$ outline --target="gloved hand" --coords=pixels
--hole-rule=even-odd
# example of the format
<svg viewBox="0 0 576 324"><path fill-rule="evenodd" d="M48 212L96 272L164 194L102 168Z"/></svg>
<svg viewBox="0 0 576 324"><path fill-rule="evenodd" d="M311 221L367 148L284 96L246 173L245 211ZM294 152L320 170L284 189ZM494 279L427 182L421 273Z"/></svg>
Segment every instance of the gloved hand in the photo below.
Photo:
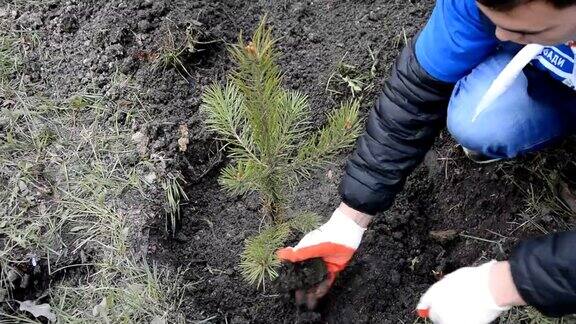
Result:
<svg viewBox="0 0 576 324"><path fill-rule="evenodd" d="M305 235L299 243L294 247L289 247L281 249L277 253L279 260L293 262L301 262L309 259L320 258L324 261L328 272L327 278L317 286L311 288L306 291L296 291L296 304L306 304L309 309L313 309L321 298L326 295L333 283L338 273L346 267L359 245L366 229L357 224L356 222L344 214L339 207L333 214L330 220L317 229Z"/></svg>
<svg viewBox="0 0 576 324"><path fill-rule="evenodd" d="M447 275L441 280L433 285L422 297L417 307L418 316L430 318L435 324L487 324L493 321L503 312L511 307L501 307L497 305L493 296L490 290L490 271L496 261L491 261L480 266L462 268L454 272Z"/></svg>

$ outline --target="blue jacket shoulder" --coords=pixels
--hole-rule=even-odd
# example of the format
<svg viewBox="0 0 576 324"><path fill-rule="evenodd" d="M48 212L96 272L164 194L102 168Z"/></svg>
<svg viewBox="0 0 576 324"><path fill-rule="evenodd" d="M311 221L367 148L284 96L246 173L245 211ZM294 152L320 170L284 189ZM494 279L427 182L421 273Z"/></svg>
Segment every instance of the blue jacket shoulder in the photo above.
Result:
<svg viewBox="0 0 576 324"><path fill-rule="evenodd" d="M455 82L467 74L490 55L499 43L494 34L494 25L482 14L474 0L437 0L435 7L431 16L425 27L420 34L416 43L416 56L420 64L430 75L439 80L447 82Z"/></svg>

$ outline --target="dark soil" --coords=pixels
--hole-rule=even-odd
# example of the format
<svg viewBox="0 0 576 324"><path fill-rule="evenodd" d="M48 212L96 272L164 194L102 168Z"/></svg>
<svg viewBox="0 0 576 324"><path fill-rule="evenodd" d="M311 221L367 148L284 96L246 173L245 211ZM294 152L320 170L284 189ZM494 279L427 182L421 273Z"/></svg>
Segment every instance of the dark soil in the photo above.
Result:
<svg viewBox="0 0 576 324"><path fill-rule="evenodd" d="M17 12L2 15L13 15L21 27L39 31L42 35L39 47L27 63L26 80L40 84L55 97L67 98L81 89L102 93L114 100L125 100L122 93L114 93L113 79L119 72L131 76L139 90L138 102L151 117L148 123L133 126L150 137L149 152L166 157L166 172L181 172L188 182L186 189L190 202L184 206L181 228L174 240L165 235L162 212L151 229L149 257L168 266L189 268L186 278L189 282L182 307L191 321L214 317L212 321L222 323L283 323L306 322L349 323L412 323L416 319L413 310L420 295L443 273L492 258L506 258L516 240L538 234L532 226L521 226L525 200L522 190L531 179L527 170L542 163L541 157L532 157L520 162L478 166L467 161L447 134L443 134L422 165L409 180L393 209L378 217L366 233L364 241L352 263L339 277L334 288L315 313L298 310L289 294L269 288L260 292L242 280L238 264L244 240L257 232L260 218L258 197L230 197L222 191L217 183L218 168L227 162L219 151L220 144L203 130L199 110L201 93L211 82L221 82L232 68L224 44L235 42L240 31L250 34L263 14L267 13L282 53L280 64L285 76L284 85L308 94L313 111L315 125L322 126L327 112L338 104L343 96L331 96L326 90L326 84L342 57L368 75L374 62L377 71L373 89L365 92L364 112L370 107L406 37L412 37L425 22L434 1L379 0L271 1L106 0L79 1L50 1L43 4L28 4ZM313 211L328 217L339 203L337 188L346 156L341 156L329 170L317 173L315 179L302 183L293 199L293 208ZM160 50L168 27L178 43L183 40L184 30L191 25L201 34L196 52L183 54L184 68L153 69L151 61ZM190 131L190 144L185 154L178 151L179 124L186 124ZM455 230L461 234L441 241L430 231ZM550 217L540 221L548 230L565 229ZM561 159L544 161L546 165L556 166L568 161L566 152ZM346 93L346 86L334 85L337 90ZM371 59L370 51L376 53L377 63Z"/></svg>
<svg viewBox="0 0 576 324"><path fill-rule="evenodd" d="M328 273L325 264L321 259L318 258L309 260L298 263L283 263L279 276L281 279L275 281L278 290L283 292L292 293L297 290L304 290L315 286L327 278Z"/></svg>

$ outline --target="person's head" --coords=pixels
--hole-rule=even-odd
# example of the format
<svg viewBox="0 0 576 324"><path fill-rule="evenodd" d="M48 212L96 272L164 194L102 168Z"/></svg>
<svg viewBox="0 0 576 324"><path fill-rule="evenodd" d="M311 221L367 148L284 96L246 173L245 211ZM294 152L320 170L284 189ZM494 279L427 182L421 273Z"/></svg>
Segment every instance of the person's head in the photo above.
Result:
<svg viewBox="0 0 576 324"><path fill-rule="evenodd" d="M576 40L576 0L477 0L480 9L496 26L496 36L503 41L510 41L521 44L536 43L543 45L554 45L567 42L572 40Z"/></svg>

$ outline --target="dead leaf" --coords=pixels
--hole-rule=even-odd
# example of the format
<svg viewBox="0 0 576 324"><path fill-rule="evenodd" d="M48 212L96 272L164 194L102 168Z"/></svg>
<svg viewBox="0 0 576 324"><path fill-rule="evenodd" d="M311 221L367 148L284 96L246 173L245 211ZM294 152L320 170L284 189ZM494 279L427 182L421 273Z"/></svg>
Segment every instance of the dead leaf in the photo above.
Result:
<svg viewBox="0 0 576 324"><path fill-rule="evenodd" d="M165 318L159 316L155 316L151 322L149 323L152 324L165 324L167 323Z"/></svg>
<svg viewBox="0 0 576 324"><path fill-rule="evenodd" d="M559 195L562 200L571 211L576 212L576 196L573 192L568 184L562 181L559 184L560 188Z"/></svg>
<svg viewBox="0 0 576 324"><path fill-rule="evenodd" d="M157 59L159 55L158 53L143 51L137 51L133 56L134 59L140 61L152 62Z"/></svg>
<svg viewBox="0 0 576 324"><path fill-rule="evenodd" d="M180 133L180 137L178 141L180 152L185 152L189 143L189 132L188 128L186 124L181 124L179 127Z"/></svg>
<svg viewBox="0 0 576 324"><path fill-rule="evenodd" d="M120 99L118 102L119 107L124 108L129 108L133 106L133 102L124 99Z"/></svg>
<svg viewBox="0 0 576 324"><path fill-rule="evenodd" d="M434 276L437 281L441 280L445 275L443 271L438 271L432 270L432 272Z"/></svg>
<svg viewBox="0 0 576 324"><path fill-rule="evenodd" d="M326 175L328 179L332 180L333 178L333 172L332 170L328 170L327 174Z"/></svg>
<svg viewBox="0 0 576 324"><path fill-rule="evenodd" d="M52 322L56 322L56 315L52 312L49 304L44 304L36 305L32 300L28 300L20 303L19 310L28 312L32 314L35 318L44 317Z"/></svg>
<svg viewBox="0 0 576 324"><path fill-rule="evenodd" d="M245 49L248 53L254 57L257 57L258 53L255 44L252 42L250 42L245 48Z"/></svg>
<svg viewBox="0 0 576 324"><path fill-rule="evenodd" d="M452 229L448 230L430 231L430 237L434 240L440 243L445 243L450 241L456 238L458 234L458 231Z"/></svg>

